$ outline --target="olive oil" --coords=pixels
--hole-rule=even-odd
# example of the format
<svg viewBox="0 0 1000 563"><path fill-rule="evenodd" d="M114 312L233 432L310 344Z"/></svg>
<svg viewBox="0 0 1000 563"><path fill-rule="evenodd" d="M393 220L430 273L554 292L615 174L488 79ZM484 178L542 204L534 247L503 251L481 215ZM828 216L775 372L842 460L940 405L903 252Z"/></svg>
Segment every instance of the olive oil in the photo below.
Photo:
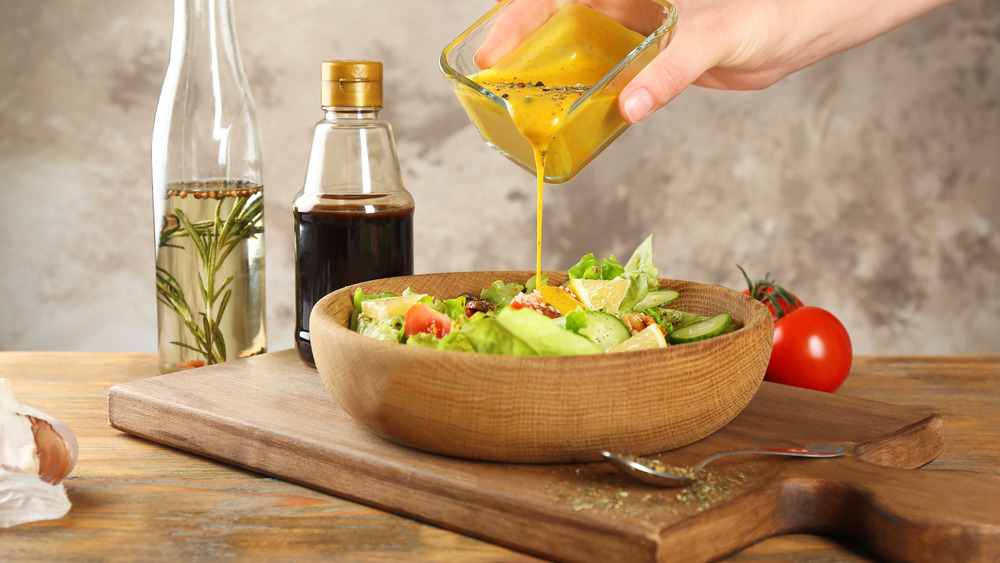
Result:
<svg viewBox="0 0 1000 563"><path fill-rule="evenodd" d="M264 244L262 151L254 101L245 75L237 41L232 0L175 0L170 56L153 123L151 150L159 354L161 373L223 362L265 351L264 310Z"/></svg>
<svg viewBox="0 0 1000 563"><path fill-rule="evenodd" d="M163 217L158 233L156 272L158 305L157 310L160 328L158 344L162 373L215 363L265 352L265 331L263 209L263 191L261 186L244 181L220 181L173 183L166 190Z"/></svg>

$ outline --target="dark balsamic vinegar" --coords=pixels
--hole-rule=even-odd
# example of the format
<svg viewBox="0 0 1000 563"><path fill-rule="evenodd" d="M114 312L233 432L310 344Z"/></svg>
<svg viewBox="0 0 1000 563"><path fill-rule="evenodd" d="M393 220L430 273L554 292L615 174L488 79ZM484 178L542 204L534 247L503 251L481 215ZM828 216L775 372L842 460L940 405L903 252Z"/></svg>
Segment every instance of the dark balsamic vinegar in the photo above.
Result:
<svg viewBox="0 0 1000 563"><path fill-rule="evenodd" d="M296 253L296 325L294 338L301 360L315 366L309 324L311 312L317 302L331 292L362 281L413 273L413 198L404 188L390 123L381 118L383 63L369 60L332 60L321 63L321 106L325 116L315 125L310 155L302 190L296 195L293 205Z"/></svg>
<svg viewBox="0 0 1000 563"><path fill-rule="evenodd" d="M296 241L296 316L295 345L300 357L308 364L314 365L309 328L309 316L315 303L330 292L358 282L413 273L413 207L388 207L352 205L329 206L319 205L303 211L297 208L293 210Z"/></svg>

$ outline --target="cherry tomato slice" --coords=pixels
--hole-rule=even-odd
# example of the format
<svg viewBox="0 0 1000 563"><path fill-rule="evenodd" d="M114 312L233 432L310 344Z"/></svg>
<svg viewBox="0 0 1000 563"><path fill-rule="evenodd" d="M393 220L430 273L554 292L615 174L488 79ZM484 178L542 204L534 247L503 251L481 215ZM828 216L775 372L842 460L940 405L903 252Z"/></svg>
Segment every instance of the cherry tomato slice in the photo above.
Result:
<svg viewBox="0 0 1000 563"><path fill-rule="evenodd" d="M407 312L404 319L404 333L408 337L418 333L430 333L440 338L451 332L452 321L448 316L437 311L427 304L419 303L410 308Z"/></svg>
<svg viewBox="0 0 1000 563"><path fill-rule="evenodd" d="M540 293L534 292L532 293L520 293L514 297L510 304L513 309L529 308L541 313L551 318L557 318L561 316L560 312L545 302Z"/></svg>

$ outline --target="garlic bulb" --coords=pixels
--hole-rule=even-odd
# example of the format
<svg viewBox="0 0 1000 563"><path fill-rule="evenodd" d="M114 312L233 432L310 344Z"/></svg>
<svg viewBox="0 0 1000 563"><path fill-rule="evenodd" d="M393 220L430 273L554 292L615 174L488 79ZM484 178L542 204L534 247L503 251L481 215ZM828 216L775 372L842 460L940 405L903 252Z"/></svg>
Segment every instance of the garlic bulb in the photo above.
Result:
<svg viewBox="0 0 1000 563"><path fill-rule="evenodd" d="M8 380L0 377L0 527L7 527L27 522L59 518L69 511L69 502L61 482L74 467L78 454L78 446L74 435L65 424L34 409L19 403Z"/></svg>

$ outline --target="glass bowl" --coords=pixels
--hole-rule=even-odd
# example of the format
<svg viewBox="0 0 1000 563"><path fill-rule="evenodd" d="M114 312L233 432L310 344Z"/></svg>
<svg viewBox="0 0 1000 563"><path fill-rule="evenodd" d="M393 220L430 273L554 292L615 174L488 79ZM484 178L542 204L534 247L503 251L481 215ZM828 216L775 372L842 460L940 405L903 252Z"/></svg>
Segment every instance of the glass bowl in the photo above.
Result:
<svg viewBox="0 0 1000 563"><path fill-rule="evenodd" d="M500 97L469 78L482 70L476 60L477 53L491 35L514 27L524 30L523 35L540 26L554 9L572 3L583 4L604 14L646 38L572 105L557 135L550 145L546 158L544 177L548 183L564 183L572 178L621 134L630 125L620 117L617 106L618 92L670 42L677 19L676 9L664 0L635 0L626 3L597 0L576 0L556 2L552 0L504 0L444 48L440 60L441 70L449 80L458 99L487 145L533 174L536 174L532 147L519 132L510 116L507 103ZM524 13L536 14L536 23L524 23ZM515 17L519 20L515 27L510 23Z"/></svg>

